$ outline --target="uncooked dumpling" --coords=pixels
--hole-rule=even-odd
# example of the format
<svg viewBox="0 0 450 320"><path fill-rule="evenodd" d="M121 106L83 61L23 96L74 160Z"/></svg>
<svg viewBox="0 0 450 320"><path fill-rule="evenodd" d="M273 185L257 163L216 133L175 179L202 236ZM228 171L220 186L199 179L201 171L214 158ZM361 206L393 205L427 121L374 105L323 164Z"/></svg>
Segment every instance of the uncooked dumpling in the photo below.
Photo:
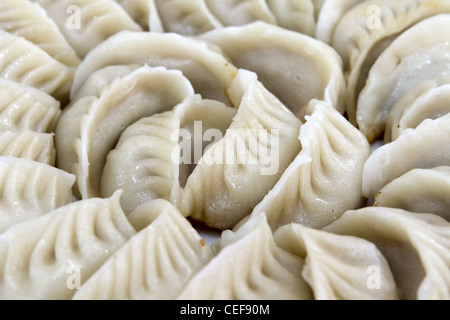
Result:
<svg viewBox="0 0 450 320"><path fill-rule="evenodd" d="M19 224L11 228L0 237L0 295L1 299L62 300L70 299L78 288L119 248L127 242L136 232L129 222L121 209L119 204L120 192L109 199L92 199L81 201L62 207L39 218Z"/></svg>
<svg viewBox="0 0 450 320"><path fill-rule="evenodd" d="M225 135L225 131L230 125L237 111L215 100L203 100L199 95L187 99L171 111L144 118L127 128L122 135L115 149L110 152L102 175L101 190L102 196L111 196L118 188L124 191L121 200L122 206L126 212L130 212L140 204L154 198L170 200L179 186L184 187L189 176L202 156L205 149L210 147Z"/></svg>
<svg viewBox="0 0 450 320"><path fill-rule="evenodd" d="M373 242L387 259L397 285L400 299L434 300L450 300L450 223L437 215L429 214L413 213L398 209L378 207L370 207L354 211L350 211L344 214L341 218L325 228L325 231L339 234L356 236Z"/></svg>
<svg viewBox="0 0 450 320"><path fill-rule="evenodd" d="M251 213L254 208L274 186L285 170L300 151L300 143L298 137L301 124L300 120L290 111L257 80L256 74L242 69L230 89L228 96L236 104L240 101L238 112L224 138L207 150L190 176L184 189L180 191L179 199L175 202L182 213L195 219L203 222L214 228L225 229L231 228L244 217Z"/></svg>
<svg viewBox="0 0 450 320"><path fill-rule="evenodd" d="M450 37L446 32L436 32L436 30L448 30L450 26L450 15L443 14L426 19L412 27L400 35L380 56L371 69L367 82L358 99L357 114L357 121L359 128L368 138L372 142L384 133L389 113L394 104L410 89L422 81L450 75Z"/></svg>
<svg viewBox="0 0 450 320"><path fill-rule="evenodd" d="M76 51L79 57L83 59L93 48L105 40L117 33L124 30L135 31L142 31L142 29L126 12L119 4L112 0L32 0L40 5L44 8L48 15L58 26L61 31L68 41Z"/></svg>
<svg viewBox="0 0 450 320"><path fill-rule="evenodd" d="M194 91L188 80L177 70L169 71L162 67L154 68L144 66L123 77L116 79L101 93L100 97L89 96L81 99L65 109L57 126L55 139L58 157L57 158L57 167L77 175L77 190L83 199L100 196L100 187L102 172L109 152L114 148L122 133L127 127L142 118L170 110L183 101L186 97L194 95Z"/></svg>
<svg viewBox="0 0 450 320"><path fill-rule="evenodd" d="M28 131L19 132L7 131L0 131L0 156L6 156L26 159L54 166L56 158L56 150L54 144L54 136L51 134Z"/></svg>
<svg viewBox="0 0 450 320"><path fill-rule="evenodd" d="M19 36L16 36L6 31L0 30L0 49L2 53L2 58L0 61L0 78L2 78L20 83L43 91L61 101L67 101L75 72L75 68L66 66L53 58L35 44Z"/></svg>
<svg viewBox="0 0 450 320"><path fill-rule="evenodd" d="M274 241L271 229L268 225L264 214L260 214L249 221L235 232L229 231L224 232L221 239L218 254L199 272L194 276L178 299L183 300L309 300L313 298L311 290L301 275L304 264L303 259L278 247Z"/></svg>
<svg viewBox="0 0 450 320"><path fill-rule="evenodd" d="M155 4L155 8L158 12L160 21L165 32L172 32L188 36L194 36L213 29L222 27L223 26L219 20L210 11L204 0L153 0Z"/></svg>
<svg viewBox="0 0 450 320"><path fill-rule="evenodd" d="M150 8L151 8L150 4L150 0L114 0L124 8L127 13L145 30L149 30L149 26Z"/></svg>
<svg viewBox="0 0 450 320"><path fill-rule="evenodd" d="M390 142L397 139L401 133L410 128L415 128L426 119L436 119L450 112L450 77L445 77L440 79L424 81L407 92L392 108L387 121L385 137L385 142Z"/></svg>
<svg viewBox="0 0 450 320"><path fill-rule="evenodd" d="M61 114L60 102L44 92L29 86L20 84L16 82L0 78L0 115L2 119L0 123L0 129L4 131L15 131L19 132L27 130L37 132L49 133L53 132Z"/></svg>
<svg viewBox="0 0 450 320"><path fill-rule="evenodd" d="M277 25L284 28L311 36L314 35L316 26L315 11L315 6L313 2L317 2L317 0L304 0L300 1L296 0L266 0L267 4L275 17Z"/></svg>
<svg viewBox="0 0 450 320"><path fill-rule="evenodd" d="M138 207L129 217L131 221L139 233L134 236L109 259L102 266L81 288L74 296L74 300L166 300L175 299L182 291L191 278L198 272L213 258L214 254L211 249L187 220L169 202L162 200L152 200Z"/></svg>
<svg viewBox="0 0 450 320"><path fill-rule="evenodd" d="M343 99L345 91L345 82L340 58L334 50L326 44L307 36L275 26L261 22L257 22L241 27L231 27L214 30L203 35L200 38L218 45L237 67L256 72L261 83L303 121L308 103L313 99L320 99L328 102L343 112Z"/></svg>
<svg viewBox="0 0 450 320"><path fill-rule="evenodd" d="M38 5L29 0L9 0L0 2L0 29L24 38L38 46L56 60L70 67L76 67L80 63L80 59L59 30L55 22L47 16L46 12Z"/></svg>
<svg viewBox="0 0 450 320"><path fill-rule="evenodd" d="M37 162L31 160L12 157L2 157L0 159L0 192L2 196L0 203L0 233L2 233L12 226L21 222L33 219L72 202L72 187L75 181L75 177L63 171L46 164Z"/></svg>
<svg viewBox="0 0 450 320"><path fill-rule="evenodd" d="M401 136L396 140L377 149L369 158L364 167L363 178L363 194L368 198L374 197L382 188L395 179L415 168L429 169L441 166L449 166L450 162L450 145L449 141L450 133L450 113L435 120L428 119L421 123L417 128L405 130Z"/></svg>
<svg viewBox="0 0 450 320"><path fill-rule="evenodd" d="M370 69L383 51L400 35L407 29L425 19L441 13L450 12L450 2L443 0L368 0L354 6L344 15L336 26L331 44L341 56L343 60L348 82L348 89L346 103L348 116L351 122L356 124L356 111L359 95L366 82ZM432 31L432 38L438 33ZM417 40L416 45L423 41Z"/></svg>
<svg viewBox="0 0 450 320"><path fill-rule="evenodd" d="M307 121L301 128L299 139L303 148L295 160L286 170L277 184L254 210L253 215L264 211L272 228L276 229L282 225L294 222L313 228L321 228L337 219L347 210L359 209L365 205L366 200L362 194L362 177L363 167L371 152L367 139L349 122L330 105L323 102L314 100L311 104L312 116L307 117Z"/></svg>
<svg viewBox="0 0 450 320"><path fill-rule="evenodd" d="M278 229L274 235L275 243L281 248L296 255L305 260L305 264L302 273L304 278L312 288L315 300L398 300L397 288L387 261L375 245L365 240L355 237L338 235L305 227L299 224L289 224Z"/></svg>
<svg viewBox="0 0 450 320"><path fill-rule="evenodd" d="M212 49L205 43L194 39L175 34L163 34L152 32L122 32L113 36L91 51L88 57L82 61L76 73L72 90L72 95L78 91L92 73L105 67L115 65L137 64L142 65L146 64L153 67L161 66L182 71L185 77L189 79L196 92L206 99L218 100L228 105L230 104L225 92L232 82L238 71L222 54Z"/></svg>
<svg viewBox="0 0 450 320"><path fill-rule="evenodd" d="M375 197L375 206L397 208L413 212L422 213L432 213L441 216L450 222L450 166L428 169L415 169L394 180L383 188Z"/></svg>

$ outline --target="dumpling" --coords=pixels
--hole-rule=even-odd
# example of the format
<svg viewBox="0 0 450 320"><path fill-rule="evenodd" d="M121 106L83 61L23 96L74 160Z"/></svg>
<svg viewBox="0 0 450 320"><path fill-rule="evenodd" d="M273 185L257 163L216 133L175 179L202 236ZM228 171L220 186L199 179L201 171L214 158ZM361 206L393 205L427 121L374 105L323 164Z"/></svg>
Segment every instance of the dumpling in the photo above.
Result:
<svg viewBox="0 0 450 320"><path fill-rule="evenodd" d="M238 67L256 72L261 83L303 121L306 114L306 108L311 99L325 100L340 109L345 89L345 80L343 75L341 59L333 49L321 42L305 35L261 22L256 22L242 27L231 27L214 30L200 36L200 39L216 44L222 49L225 55L231 59L232 63Z"/></svg>
<svg viewBox="0 0 450 320"><path fill-rule="evenodd" d="M50 56L36 45L20 36L16 36L6 31L0 30L0 49L2 53L2 58L0 61L0 77L9 80L39 89L62 101L67 101L75 72L75 68L67 66L59 62Z"/></svg>
<svg viewBox="0 0 450 320"><path fill-rule="evenodd" d="M204 240L180 212L168 202L163 200L154 200L146 203L137 208L129 217L135 227L139 232L134 236L111 257L101 267L81 288L74 296L73 300L171 300L176 298L182 291L191 278L198 272L213 258L214 253Z"/></svg>
<svg viewBox="0 0 450 320"><path fill-rule="evenodd" d="M2 196L0 203L0 233L5 232L9 228L18 223L38 217L62 206L69 204L72 200L72 187L75 181L75 177L63 171L46 164L36 162L31 160L12 157L0 157L0 191Z"/></svg>
<svg viewBox="0 0 450 320"><path fill-rule="evenodd" d="M333 107L326 103L314 100L311 104L312 116L307 117L307 121L301 128L299 138L302 146L302 150L294 161L286 170L276 185L258 206L254 208L253 214L265 212L270 225L274 230L283 225L295 222L313 228L321 228L337 219L345 212L363 207L367 202L362 193L362 174L364 165L371 153L370 145L365 137Z"/></svg>
<svg viewBox="0 0 450 320"><path fill-rule="evenodd" d="M123 30L136 31L142 31L142 29L126 12L119 4L112 0L32 0L44 8L50 18L53 19L67 40L76 51L79 57L83 59L93 48L111 36Z"/></svg>
<svg viewBox="0 0 450 320"><path fill-rule="evenodd" d="M385 137L385 142L388 143L397 139L399 135L407 129L411 128L415 128L422 122L427 119L435 119L450 112L450 76L425 81L417 85L407 92L392 108L389 114L387 121Z"/></svg>
<svg viewBox="0 0 450 320"><path fill-rule="evenodd" d="M413 213L398 209L377 207L369 207L355 211L350 211L344 214L341 218L325 228L326 231L338 234L355 236L373 242L387 259L397 285L400 299L409 300L450 300L450 223L438 216L431 214Z"/></svg>
<svg viewBox="0 0 450 320"><path fill-rule="evenodd" d="M428 169L414 169L394 180L383 188L376 196L374 205L380 207L386 207L397 208L412 212L423 213L430 213L438 215L450 222L450 166Z"/></svg>
<svg viewBox="0 0 450 320"><path fill-rule="evenodd" d="M0 29L22 37L35 44L52 57L61 63L70 67L76 67L80 63L80 59L62 34L53 20L48 17L45 11L37 4L33 3L29 0L10 0L0 2Z"/></svg>
<svg viewBox="0 0 450 320"><path fill-rule="evenodd" d="M344 65L348 82L348 89L346 103L348 116L351 122L356 124L356 112L359 95L366 82L370 69L381 53L401 34L410 27L418 23L422 20L441 13L450 12L450 3L446 0L438 0L434 1L426 0L368 0L354 6L343 16L335 28L331 44L343 58ZM421 39L414 44L422 43Z"/></svg>
<svg viewBox="0 0 450 320"><path fill-rule="evenodd" d="M414 169L427 169L443 166L449 166L450 162L450 113L435 120L428 119L423 122L416 128L407 130L396 140L377 149L369 158L364 166L363 177L363 194L368 198L373 198L382 188L395 179Z"/></svg>
<svg viewBox="0 0 450 320"><path fill-rule="evenodd" d="M265 0L243 0L239 1L233 0L204 0L204 1L211 12L224 26L239 26L248 24L257 21L262 21L276 25L276 21Z"/></svg>
<svg viewBox="0 0 450 320"><path fill-rule="evenodd" d="M36 132L49 133L53 132L57 122L61 114L60 102L44 92L29 86L20 84L16 82L0 78L0 116L2 120L0 123L0 130L5 131L15 131L19 132L28 130Z"/></svg>
<svg viewBox="0 0 450 320"><path fill-rule="evenodd" d="M151 7L150 4L150 0L115 0L133 19L134 21L138 22L141 27L145 30L149 30L149 23L150 11Z"/></svg>
<svg viewBox="0 0 450 320"><path fill-rule="evenodd" d="M397 288L389 266L385 258L373 243L356 237L338 235L305 227L299 224L289 224L278 229L274 234L275 243L281 248L304 259L305 263L302 275L312 289L315 300L398 300Z"/></svg>
<svg viewBox="0 0 450 320"><path fill-rule="evenodd" d="M92 199L81 201L62 207L39 218L19 224L11 228L0 237L0 299L41 300L64 300L72 298L75 292L114 252L128 241L136 232L121 209L119 204L120 192L117 192L111 199Z"/></svg>
<svg viewBox="0 0 450 320"><path fill-rule="evenodd" d="M334 32L337 25L344 14L356 5L366 0L342 0L338 1L334 0L324 0L320 8L317 20L317 25L315 35L316 39L320 40L328 44L331 44Z"/></svg>
<svg viewBox="0 0 450 320"><path fill-rule="evenodd" d="M187 79L177 70L167 70L161 67L155 68L144 66L123 77L118 78L102 91L100 97L91 96L82 98L69 107L65 109L57 126L55 140L57 152L57 166L77 176L76 192L84 199L100 196L100 188L102 172L105 165L108 153L114 148L122 133L127 127L140 119L154 114L171 110L187 97L194 95L193 88Z"/></svg>
<svg viewBox="0 0 450 320"><path fill-rule="evenodd" d="M240 101L240 105L236 116L224 137L205 152L187 181L185 188L179 192L179 198L174 202L183 214L217 229L226 229L231 228L244 217L251 213L254 208L274 186L285 170L299 152L301 147L298 139L301 123L299 119L290 111L257 80L256 74L247 70L241 70L231 87L228 95L235 105Z"/></svg>
<svg viewBox="0 0 450 320"><path fill-rule="evenodd" d="M314 35L316 26L315 11L315 7L314 3L318 0L304 0L300 1L296 0L266 0L268 6L276 19L276 24L281 27L297 32L312 36Z"/></svg>
<svg viewBox="0 0 450 320"><path fill-rule="evenodd" d="M447 57L450 53L450 37L447 33L435 32L435 30L447 30L450 26L450 15L443 14L426 19L407 30L394 41L380 56L371 69L367 82L358 99L357 114L357 122L360 129L372 142L385 132L387 118L392 107L407 91L422 81L450 75L450 61Z"/></svg>
<svg viewBox="0 0 450 320"><path fill-rule="evenodd" d="M305 260L278 247L274 241L271 229L268 225L264 213L254 217L234 232L228 230L223 233L219 244L215 243L218 253L201 271L196 274L179 296L178 300L312 300L313 296L310 288L301 275Z"/></svg>
<svg viewBox="0 0 450 320"><path fill-rule="evenodd" d="M222 27L221 23L210 11L204 0L152 0L159 15L163 30L166 32L172 32L187 36L194 36L213 29Z"/></svg>
<svg viewBox="0 0 450 320"><path fill-rule="evenodd" d="M56 155L56 150L54 144L54 138L53 134L42 133L29 131L18 132L8 131L0 131L0 156L5 156L21 158L35 161L53 166L55 165Z"/></svg>
<svg viewBox="0 0 450 320"><path fill-rule="evenodd" d="M117 190L122 189L124 192L121 199L121 203L125 212L129 212L144 202L155 198L169 200L174 196L178 186L184 187L189 176L202 156L205 149L210 147L222 137L236 114L236 110L214 100L203 100L197 95L187 99L170 111L144 118L127 128L122 134L116 148L109 153L103 172L101 183L101 196L106 197L110 196Z"/></svg>
<svg viewBox="0 0 450 320"><path fill-rule="evenodd" d="M96 71L108 66L117 65L138 64L142 65L146 64L153 67L161 66L182 71L185 77L189 79L196 92L206 99L218 100L228 105L230 104L225 92L235 77L238 71L221 53L213 50L205 43L194 39L175 34L162 34L151 32L144 33L138 32L123 32L113 36L97 47L82 62L77 70L72 89L72 94L76 93L86 81L90 75Z"/></svg>

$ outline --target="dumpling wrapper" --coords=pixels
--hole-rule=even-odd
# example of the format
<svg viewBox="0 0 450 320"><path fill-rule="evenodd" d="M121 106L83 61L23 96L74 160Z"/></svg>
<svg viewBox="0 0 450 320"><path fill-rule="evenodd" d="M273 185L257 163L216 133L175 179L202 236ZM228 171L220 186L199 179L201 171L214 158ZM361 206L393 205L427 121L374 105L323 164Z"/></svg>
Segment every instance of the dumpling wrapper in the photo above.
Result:
<svg viewBox="0 0 450 320"><path fill-rule="evenodd" d="M237 114L224 137L205 152L187 181L185 188L179 191L179 199L173 199L177 206L184 215L205 223L211 227L224 230L231 228L251 212L254 208L274 186L285 170L295 158L301 148L298 136L301 124L300 120L259 82L256 74L247 70L241 70L230 88L229 95L234 104L240 104Z"/></svg>
<svg viewBox="0 0 450 320"><path fill-rule="evenodd" d="M398 209L378 207L369 207L355 211L350 211L346 213L338 220L323 229L326 231L343 235L349 235L359 237L373 242L387 259L397 285L400 299L409 300L450 300L450 223L437 215L429 214L413 213Z"/></svg>
<svg viewBox="0 0 450 320"><path fill-rule="evenodd" d="M154 67L162 66L168 69L180 70L191 83L196 93L201 94L204 99L218 100L230 106L230 102L225 93L239 71L221 53L214 50L204 42L191 38L175 34L162 34L154 32L128 32L124 31L108 39L94 49L90 53L82 62L76 72L71 94L72 98L86 81L92 73L108 66L136 64Z"/></svg>
<svg viewBox="0 0 450 320"><path fill-rule="evenodd" d="M205 266L213 258L214 253L204 240L180 212L168 202L163 200L152 200L138 207L129 217L130 221L139 232L133 237L107 260L88 281L84 283L74 296L73 300L173 300L180 294L191 278Z"/></svg>
<svg viewBox="0 0 450 320"><path fill-rule="evenodd" d="M316 13L315 3L318 0L305 0L301 1L293 0L266 0L268 6L275 18L277 19L275 24L283 28L310 36L314 36L316 26L315 11Z"/></svg>
<svg viewBox="0 0 450 320"><path fill-rule="evenodd" d="M270 225L274 230L283 225L295 222L313 228L321 228L337 219L345 212L363 207L367 201L362 194L362 174L364 165L371 153L370 146L366 138L332 106L322 101L312 100L310 107L312 115L307 117L306 123L301 127L299 139L302 145L302 149L295 160L286 170L276 185L268 194L261 203L256 206L252 214L265 212Z"/></svg>
<svg viewBox="0 0 450 320"><path fill-rule="evenodd" d="M0 2L0 29L1 29L17 36L20 36L35 44L56 60L69 67L77 67L81 60L63 35L54 21L48 17L46 11L39 5L29 0L10 0Z"/></svg>
<svg viewBox="0 0 450 320"><path fill-rule="evenodd" d="M275 243L281 248L296 255L305 260L302 276L312 288L315 300L398 300L397 287L389 266L385 258L373 243L357 237L344 236L305 227L299 224L289 224L278 229L274 234Z"/></svg>
<svg viewBox="0 0 450 320"><path fill-rule="evenodd" d="M442 14L421 21L400 35L380 56L371 68L367 82L358 99L357 114L357 121L359 129L367 136L371 143L385 132L387 119L394 104L410 89L422 81L450 75L450 36L444 32L435 32L435 30L446 30L450 28L450 14Z"/></svg>
<svg viewBox="0 0 450 320"><path fill-rule="evenodd" d="M15 132L30 131L48 133L53 132L61 114L60 102L48 94L38 89L12 81L0 78L0 115L2 119L0 123L0 130L5 131L17 131Z"/></svg>
<svg viewBox="0 0 450 320"><path fill-rule="evenodd" d="M76 202L60 208L39 218L16 225L0 236L0 295L1 299L30 300L64 300L71 299L77 287L86 281L114 252L128 241L136 232L121 209L119 201L121 192L117 192L111 199L92 199Z"/></svg>
<svg viewBox="0 0 450 320"><path fill-rule="evenodd" d="M121 199L122 206L126 212L130 212L143 202L153 199L160 199L171 200L177 188L185 186L187 180L206 149L211 147L219 139L224 136L236 113L236 109L228 107L218 101L201 99L200 95L196 95L187 99L170 111L139 120L125 130L115 148L109 154L102 174L101 189L102 196L107 197L121 188L124 192Z"/></svg>
<svg viewBox="0 0 450 320"><path fill-rule="evenodd" d="M335 51L327 45L308 36L262 22L256 22L245 26L217 29L202 35L198 38L215 44L221 48L226 56L239 68L250 70L258 74L259 81L295 114L296 114L302 122L307 114L305 110L311 99L323 100L330 103L343 113L343 100L346 86L342 68L342 61Z"/></svg>
<svg viewBox="0 0 450 320"><path fill-rule="evenodd" d="M385 136L385 142L388 143L395 140L406 130L410 128L415 128L426 119L436 119L446 114L450 113L450 77L445 77L441 79L425 81L414 87L405 94L391 109L387 122ZM441 84L441 81L446 82Z"/></svg>
<svg viewBox="0 0 450 320"><path fill-rule="evenodd" d="M221 239L214 243L217 254L201 271L197 273L178 297L178 300L311 300L313 296L310 288L301 275L305 260L278 247L274 241L272 232L263 213L253 218L234 232L228 230L223 233Z"/></svg>
<svg viewBox="0 0 450 320"><path fill-rule="evenodd" d="M89 52L98 45L110 37L119 32L125 30L133 31L137 32L142 30L138 23L134 21L120 5L112 0L32 0L40 5L46 11L48 15L57 25L67 40L75 50L80 58L84 59Z"/></svg>
<svg viewBox="0 0 450 320"><path fill-rule="evenodd" d="M2 156L0 159L0 192L1 196L0 207L0 233L3 233L11 227L24 221L31 220L72 202L72 187L75 182L75 176L49 165L31 160Z"/></svg>
<svg viewBox="0 0 450 320"><path fill-rule="evenodd" d="M187 79L177 70L167 70L161 67L155 68L144 66L123 77L116 79L101 93L100 97L91 96L82 98L69 107L65 109L57 126L55 139L57 152L57 167L77 175L76 192L83 199L100 196L100 189L102 172L106 162L108 153L115 147L123 131L130 125L142 118L170 110L183 101L186 97L194 95L193 88Z"/></svg>
<svg viewBox="0 0 450 320"><path fill-rule="evenodd" d="M380 207L388 207L401 209L412 212L421 213L430 213L438 215L450 222L450 166L428 169L414 169L394 180L383 188L376 196L374 205Z"/></svg>
<svg viewBox="0 0 450 320"><path fill-rule="evenodd" d="M151 12L150 11L151 9L150 0L115 0L130 16L136 22L141 26L143 30L149 30L150 26L149 24L149 20Z"/></svg>
<svg viewBox="0 0 450 320"><path fill-rule="evenodd" d="M421 123L417 128L405 130L401 136L396 140L377 149L369 158L364 166L363 177L363 194L368 198L372 198L385 186L397 178L414 169L429 169L441 166L448 166L450 162L450 113L435 120L428 119Z"/></svg>

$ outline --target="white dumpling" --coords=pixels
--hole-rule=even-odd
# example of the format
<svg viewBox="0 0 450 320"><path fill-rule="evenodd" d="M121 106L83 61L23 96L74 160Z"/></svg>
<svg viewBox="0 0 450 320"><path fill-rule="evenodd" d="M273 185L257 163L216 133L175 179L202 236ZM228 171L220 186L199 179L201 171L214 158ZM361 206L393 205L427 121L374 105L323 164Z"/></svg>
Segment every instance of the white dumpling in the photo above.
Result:
<svg viewBox="0 0 450 320"><path fill-rule="evenodd" d="M57 61L36 45L20 36L16 36L6 31L0 30L0 49L2 53L2 58L0 61L0 78L2 78L20 83L43 91L53 96L57 99L63 101L67 100L75 72L75 68L67 66Z"/></svg>
<svg viewBox="0 0 450 320"><path fill-rule="evenodd" d="M311 287L316 300L398 300L397 288L389 266L385 258L373 243L356 237L338 235L305 227L299 224L289 224L278 229L274 234L275 243L281 248L296 255L305 260L305 264L302 273L303 277Z"/></svg>
<svg viewBox="0 0 450 320"><path fill-rule="evenodd" d="M204 1L211 12L224 26L236 26L245 25L257 21L264 21L272 24L276 24L275 17L269 9L268 5L265 0L242 0L238 1L234 0L204 0Z"/></svg>
<svg viewBox="0 0 450 320"><path fill-rule="evenodd" d="M424 89L424 91L415 87L406 93L392 108L387 121L385 137L385 142L390 142L397 139L401 133L410 128L415 128L426 119L436 119L450 112L450 77L443 77L447 80L444 84L440 85L438 80L432 80L426 81L418 85ZM428 82L430 88L425 90ZM418 96L414 95L420 93L422 93Z"/></svg>
<svg viewBox="0 0 450 320"><path fill-rule="evenodd" d="M100 188L102 172L105 165L108 153L114 148L122 133L128 126L141 119L154 114L171 110L189 96L194 95L193 88L187 79L177 70L167 70L161 67L155 68L144 66L123 77L115 79L106 89L102 91L100 97L91 96L82 98L64 110L56 129L55 141L57 152L57 163L58 167L77 176L77 191L83 199L100 196Z"/></svg>
<svg viewBox="0 0 450 320"><path fill-rule="evenodd" d="M119 204L120 192L109 199L92 199L76 202L60 208L36 219L19 224L11 228L0 237L0 295L1 299L34 300L64 300L71 299L76 290L119 248L127 242L136 232L121 209Z"/></svg>
<svg viewBox="0 0 450 320"><path fill-rule="evenodd" d="M343 112L342 103L345 91L345 80L343 74L341 60L335 51L326 44L305 35L261 22L257 22L241 27L231 27L214 30L200 36L200 38L218 45L237 67L256 72L260 81L295 114L303 121L306 114L305 108L312 99L320 99L331 103Z"/></svg>
<svg viewBox="0 0 450 320"><path fill-rule="evenodd" d="M387 118L392 107L407 91L422 81L450 75L450 61L447 57L450 53L450 36L444 32L435 32L435 30L446 30L450 28L450 15L442 14L423 20L400 35L379 57L371 69L367 82L358 99L357 112L357 122L360 129L372 142L385 132Z"/></svg>
<svg viewBox="0 0 450 320"><path fill-rule="evenodd" d="M188 36L193 36L213 29L222 27L221 23L210 11L204 0L153 0L163 28L165 32L172 32Z"/></svg>
<svg viewBox="0 0 450 320"><path fill-rule="evenodd" d="M317 25L315 35L316 39L320 40L326 43L331 44L334 32L337 25L344 14L356 5L361 2L366 0L342 0L338 1L334 0L324 0L320 8L317 20Z"/></svg>
<svg viewBox="0 0 450 320"><path fill-rule="evenodd" d="M129 217L139 232L134 236L111 257L102 266L81 288L74 296L74 300L171 300L176 298L182 291L191 278L198 272L213 258L214 253L204 240L180 212L168 202L163 200L154 200L146 203L137 208Z"/></svg>
<svg viewBox="0 0 450 320"><path fill-rule="evenodd" d="M268 225L264 213L253 218L235 232L225 230L220 241L220 245L215 245L220 251L203 269L194 276L178 299L183 300L311 300L313 296L310 288L301 275L304 264L303 259L278 247L274 241L271 229Z"/></svg>
<svg viewBox="0 0 450 320"><path fill-rule="evenodd" d="M12 157L2 157L0 159L0 194L2 195L0 203L0 233L2 233L12 226L24 221L33 219L72 202L72 187L75 181L75 177L63 171L46 164L41 163L31 160Z"/></svg>
<svg viewBox="0 0 450 320"><path fill-rule="evenodd" d="M450 165L450 113L435 120L428 119L423 122L415 129L409 129L403 132L398 139L377 149L369 158L364 166L363 177L363 194L368 198L374 197L382 188L395 179L414 169L424 169Z"/></svg>
<svg viewBox="0 0 450 320"><path fill-rule="evenodd" d="M150 8L151 8L149 0L114 0L124 8L127 13L145 30L149 30L149 26Z"/></svg>
<svg viewBox="0 0 450 320"><path fill-rule="evenodd" d="M129 212L144 202L155 198L168 200L172 198L177 186L184 187L189 176L203 154L205 148L210 147L219 139L224 136L233 119L236 114L236 110L214 100L202 100L199 95L188 98L171 111L154 115L140 120L129 127L122 134L117 145L109 154L103 171L101 185L101 195L108 197L121 188L124 192L120 201L125 212ZM209 138L208 133L214 134Z"/></svg>
<svg viewBox="0 0 450 320"><path fill-rule="evenodd" d="M83 59L93 48L111 36L123 30L136 31L142 31L142 29L126 12L119 4L112 0L32 0L40 5L45 9L49 17L54 20L67 40L76 51L79 57Z"/></svg>
<svg viewBox="0 0 450 320"><path fill-rule="evenodd" d="M284 28L311 36L314 35L316 26L315 13L315 5L313 0L304 0L300 1L296 0L266 0L267 4L275 17L277 25Z"/></svg>
<svg viewBox="0 0 450 320"><path fill-rule="evenodd" d="M104 90L115 80L122 77L127 75L141 67L140 65L115 65L111 66L108 66L93 73L89 77L78 91L72 95L71 102L72 104L76 101L84 97L92 96L99 97Z"/></svg>
<svg viewBox="0 0 450 320"><path fill-rule="evenodd" d="M382 52L400 35L407 29L422 20L440 13L450 12L450 3L446 0L438 0L430 2L430 0L368 0L354 6L343 16L335 28L331 44L343 58L344 66L347 74L348 88L346 103L347 111L351 122L356 124L356 111L359 95L366 82L368 74L372 66ZM420 40L415 44L423 42Z"/></svg>
<svg viewBox="0 0 450 320"><path fill-rule="evenodd" d="M270 225L274 229L286 224L294 222L313 228L321 228L337 219L345 212L363 207L367 201L362 194L362 174L364 165L371 153L370 145L367 140L354 126L329 104L319 101L313 101L310 106L313 111L311 116L307 117L307 121L301 128L299 138L302 146L302 150L294 161L286 170L276 185L258 206L254 208L253 214L265 212Z"/></svg>
<svg viewBox="0 0 450 320"><path fill-rule="evenodd" d="M423 213L430 213L438 215L450 222L450 166L428 169L414 169L394 180L383 188L376 196L374 205L380 207L386 207L397 208L412 212Z"/></svg>
<svg viewBox="0 0 450 320"><path fill-rule="evenodd" d="M47 133L53 132L57 122L61 114L60 102L44 92L35 88L12 81L0 78L0 116L2 120L0 123L0 130L7 131L31 131Z"/></svg>
<svg viewBox="0 0 450 320"><path fill-rule="evenodd" d="M39 5L34 3L29 0L10 0L0 2L0 29L11 33L15 35L23 37L38 46L56 60L70 67L75 67L80 63L80 59L62 34L53 20L48 17L45 11Z"/></svg>
<svg viewBox="0 0 450 320"><path fill-rule="evenodd" d="M212 227L220 229L226 229L231 228L244 217L251 213L253 209L273 187L300 150L300 144L298 137L301 124L300 120L289 110L257 80L256 74L242 69L231 87L228 95L235 104L240 104L237 114L223 138L206 151L193 172L189 177L185 188L179 192L179 198L174 202L183 214L203 222Z"/></svg>
<svg viewBox="0 0 450 320"><path fill-rule="evenodd" d="M374 243L382 253L388 262L397 285L400 299L411 300L415 299L422 300L450 300L450 223L437 215L429 214L413 213L398 209L378 207L369 207L355 211L350 211L344 214L341 218L325 228L324 231L345 235L350 235L362 238Z"/></svg>
<svg viewBox="0 0 450 320"><path fill-rule="evenodd" d="M92 73L105 67L115 65L140 64L146 64L153 67L162 66L168 69L176 69L182 71L185 77L189 79L196 92L206 99L217 100L229 104L225 92L233 80L238 71L222 54L213 50L205 43L194 39L175 34L163 34L151 32L144 33L138 32L121 32L120 34L113 36L97 47L81 63L75 76L72 95L78 91Z"/></svg>
<svg viewBox="0 0 450 320"><path fill-rule="evenodd" d="M0 131L0 156L16 157L35 161L53 166L55 165L56 155L56 150L54 144L54 138L53 134L42 133L30 131L17 132L9 131Z"/></svg>

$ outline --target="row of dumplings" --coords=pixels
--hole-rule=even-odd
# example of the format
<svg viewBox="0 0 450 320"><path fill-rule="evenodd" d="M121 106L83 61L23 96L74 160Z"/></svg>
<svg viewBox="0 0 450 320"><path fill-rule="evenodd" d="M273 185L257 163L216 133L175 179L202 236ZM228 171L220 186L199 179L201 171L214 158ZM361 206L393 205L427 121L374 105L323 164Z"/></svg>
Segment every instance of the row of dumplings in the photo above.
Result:
<svg viewBox="0 0 450 320"><path fill-rule="evenodd" d="M450 283L448 192L448 118L446 110L447 35L428 36L446 28L450 20L445 1L286 1L278 8L275 1L244 1L235 7L223 1L147 1L144 8L131 1L89 1L14 1L0 5L0 21L2 121L0 169L2 194L0 229L0 297L8 299L313 299L448 299ZM181 165L180 132L195 136L195 122L202 122L202 136L210 129L219 130L224 138L203 146L202 157L192 165ZM208 10L215 7L246 20L242 26L228 27L227 17L208 15L221 22L206 30L196 29ZM288 3L315 9L308 31L284 23L310 21L286 16ZM186 219L196 220L225 232L211 248ZM71 30L64 14L70 6L85 19L94 8L106 13ZM256 148L266 155L276 155L276 167L269 166L247 142L249 138L259 142ZM251 163L227 163L228 150L255 158ZM245 12L286 14L277 22L246 16ZM182 3L193 15L185 19L174 14ZM384 145L372 153L371 144L385 131ZM101 25L120 15L124 19L106 31ZM269 134L265 142L257 139L261 130ZM367 198L375 201L375 207L366 208ZM161 28L146 32L157 20ZM384 18L368 24L369 18ZM362 29L353 28L356 20ZM356 74L357 86L351 83Z"/></svg>

